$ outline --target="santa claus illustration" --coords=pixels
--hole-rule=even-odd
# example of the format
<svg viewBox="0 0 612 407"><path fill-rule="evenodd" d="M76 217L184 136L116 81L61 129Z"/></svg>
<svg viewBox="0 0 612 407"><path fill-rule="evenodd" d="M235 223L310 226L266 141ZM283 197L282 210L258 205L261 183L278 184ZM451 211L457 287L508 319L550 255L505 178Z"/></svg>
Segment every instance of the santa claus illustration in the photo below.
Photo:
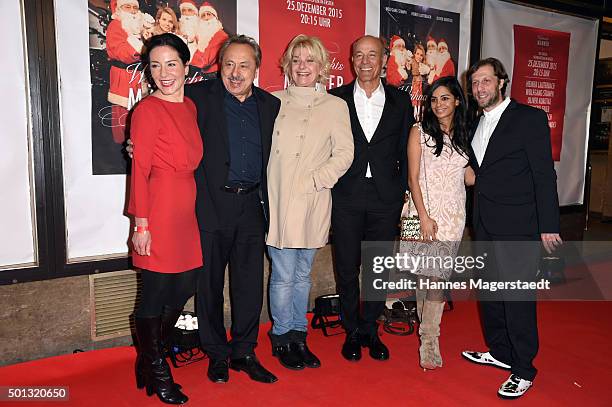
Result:
<svg viewBox="0 0 612 407"><path fill-rule="evenodd" d="M438 43L438 59L437 63L436 74L434 77L434 81L442 77L455 76L456 74L455 66L448 49L448 44L444 39L440 39Z"/></svg>
<svg viewBox="0 0 612 407"><path fill-rule="evenodd" d="M429 36L428 35L426 43L427 51L426 49L425 63L429 66L430 70L428 77L428 83L431 84L433 83L437 65L438 61L438 47L437 43L433 37Z"/></svg>
<svg viewBox="0 0 612 407"><path fill-rule="evenodd" d="M388 84L398 87L404 84L408 77L408 71L410 70L410 66L412 54L405 46L405 41L400 37L396 35L391 37L390 46L390 55L387 63L386 80Z"/></svg>
<svg viewBox="0 0 612 407"><path fill-rule="evenodd" d="M204 2L199 10L199 16L200 18L196 37L197 49L193 55L190 64L200 69L203 74L218 72L217 56L222 45L229 36L224 30L221 22L218 17L216 9L208 2Z"/></svg>
<svg viewBox="0 0 612 407"><path fill-rule="evenodd" d="M125 139L125 123L128 111L142 96L142 67L139 62L143 45L141 33L149 27L152 17L141 13L139 9L139 4L137 0L111 0L112 19L107 28L106 34L107 46L107 55L110 62L110 84L107 99L112 104L112 128L113 138L116 143L123 143Z"/></svg>
<svg viewBox="0 0 612 407"><path fill-rule="evenodd" d="M180 0L179 7L180 14L179 25L179 30L182 36L186 40L192 58L197 48L196 38L199 22L198 9L195 0Z"/></svg>

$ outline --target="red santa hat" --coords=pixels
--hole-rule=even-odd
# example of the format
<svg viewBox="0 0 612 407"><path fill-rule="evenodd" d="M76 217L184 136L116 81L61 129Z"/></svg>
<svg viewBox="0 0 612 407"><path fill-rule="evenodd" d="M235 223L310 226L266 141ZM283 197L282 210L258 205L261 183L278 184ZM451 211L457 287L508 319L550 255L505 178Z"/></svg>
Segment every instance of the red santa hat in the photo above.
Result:
<svg viewBox="0 0 612 407"><path fill-rule="evenodd" d="M400 43L400 42L404 44L405 47L405 41L400 37L396 35L394 35L391 37L390 44L390 49L392 49Z"/></svg>
<svg viewBox="0 0 612 407"><path fill-rule="evenodd" d="M185 9L191 9L195 12L197 13L198 12L198 8L196 4L195 0L181 0L179 4L179 8L180 10Z"/></svg>
<svg viewBox="0 0 612 407"><path fill-rule="evenodd" d="M438 47L442 44L444 44L448 50L448 44L444 38L441 38L438 42Z"/></svg>
<svg viewBox="0 0 612 407"><path fill-rule="evenodd" d="M204 12L209 12L215 16L217 19L218 17L218 16L217 12L213 6L208 2L204 2L201 6L199 10L199 15L202 16Z"/></svg>
<svg viewBox="0 0 612 407"><path fill-rule="evenodd" d="M429 45L431 43L436 44L436 40L431 36L428 36L427 38L426 45Z"/></svg>
<svg viewBox="0 0 612 407"><path fill-rule="evenodd" d="M117 8L120 8L125 5L134 5L139 6L138 0L111 0L111 5L110 3L112 13L115 14L117 10Z"/></svg>

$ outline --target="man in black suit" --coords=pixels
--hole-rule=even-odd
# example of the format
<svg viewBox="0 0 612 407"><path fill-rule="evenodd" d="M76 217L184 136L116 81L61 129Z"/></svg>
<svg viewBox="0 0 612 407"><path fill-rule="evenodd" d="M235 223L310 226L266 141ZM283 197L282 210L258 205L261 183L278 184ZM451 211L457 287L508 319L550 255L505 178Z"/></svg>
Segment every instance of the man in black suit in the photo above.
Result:
<svg viewBox="0 0 612 407"><path fill-rule="evenodd" d="M548 122L546 112L505 98L508 76L501 62L493 57L479 61L470 69L467 76L473 99L483 111L473 135L471 164L476 174L473 215L474 231L477 243L487 255L483 279L496 282L535 281L540 253L540 240L549 253L562 242L559 233L559 209ZM535 291L504 290L500 293L480 292L482 325L489 352L466 351L461 354L471 362L508 369L512 373L497 392L501 398L518 398L530 388L537 371L532 363L538 349Z"/></svg>
<svg viewBox="0 0 612 407"><path fill-rule="evenodd" d="M361 347L368 347L370 356L378 360L389 359L389 351L379 338L377 320L383 311L385 304L385 292L373 293L371 263L368 268L365 261L362 275L364 291L368 292L360 313L360 289L359 282L362 241L392 242L396 239L403 198L407 184L407 159L406 144L413 117L409 95L381 82L380 75L387 58L383 42L378 37L364 36L354 43L352 49L352 61L357 80L347 85L331 90L332 94L344 99L348 104L354 141L354 159L350 168L332 189L332 233L337 284L340 296L342 321L347 334L341 353L347 360L356 361L361 358Z"/></svg>
<svg viewBox="0 0 612 407"><path fill-rule="evenodd" d="M254 352L257 341L260 315L263 301L263 263L267 200L266 169L269 158L274 121L280 108L280 100L253 85L261 62L261 50L253 38L241 35L229 38L222 47L219 54L221 80L210 80L185 87L185 93L197 105L198 123L204 146L203 159L195 174L197 189L196 211L200 228L204 265L198 281L197 310L201 343L210 359L207 375L211 381L220 383L229 381L228 364L233 369L246 371L253 380L268 383L276 382L277 378L259 364ZM227 342L223 310L224 298L223 294L225 271L228 262L230 267L230 286L232 309L231 343Z"/></svg>

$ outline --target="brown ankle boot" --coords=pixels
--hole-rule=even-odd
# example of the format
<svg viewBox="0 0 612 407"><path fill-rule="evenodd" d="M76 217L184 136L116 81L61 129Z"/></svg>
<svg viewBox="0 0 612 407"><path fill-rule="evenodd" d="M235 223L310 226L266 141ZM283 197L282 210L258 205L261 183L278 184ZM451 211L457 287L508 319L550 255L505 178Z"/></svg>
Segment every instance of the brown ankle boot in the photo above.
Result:
<svg viewBox="0 0 612 407"><path fill-rule="evenodd" d="M419 327L419 332L421 343L419 350L420 360L421 367L425 369L434 369L443 365L439 347L438 339L440 332L440 324L445 302L440 302L425 300L423 304L421 320Z"/></svg>

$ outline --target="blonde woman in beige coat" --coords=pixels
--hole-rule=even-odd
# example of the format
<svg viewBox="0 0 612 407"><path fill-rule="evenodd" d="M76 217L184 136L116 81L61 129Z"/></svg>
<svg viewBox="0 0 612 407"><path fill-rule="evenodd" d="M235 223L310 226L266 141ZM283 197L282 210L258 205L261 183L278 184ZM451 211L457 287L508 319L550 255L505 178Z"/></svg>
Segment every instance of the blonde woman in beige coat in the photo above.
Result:
<svg viewBox="0 0 612 407"><path fill-rule="evenodd" d="M272 265L269 296L273 325L270 335L273 346L273 354L278 357L282 365L290 369L298 370L307 367L315 368L320 366L320 361L306 346L307 321L306 315L311 284L311 268L317 248L324 246L327 242L331 221L331 189L337 181L349 168L353 159L353 142L347 105L343 100L326 92L329 66L328 53L318 38L299 34L290 43L282 59L282 68L289 81L288 88L273 94L281 100L281 108L276 120L273 134L272 147L267 171L270 212L270 225L266 242Z"/></svg>

